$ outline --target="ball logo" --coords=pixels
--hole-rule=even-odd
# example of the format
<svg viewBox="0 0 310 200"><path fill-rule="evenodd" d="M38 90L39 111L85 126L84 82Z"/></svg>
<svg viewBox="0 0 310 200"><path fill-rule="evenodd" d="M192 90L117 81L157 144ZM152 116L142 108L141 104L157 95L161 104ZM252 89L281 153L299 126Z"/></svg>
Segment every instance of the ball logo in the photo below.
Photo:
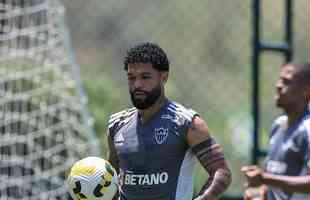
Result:
<svg viewBox="0 0 310 200"><path fill-rule="evenodd" d="M155 128L155 139L157 144L163 144L166 140L168 136L168 128L164 128L160 127L162 128Z"/></svg>

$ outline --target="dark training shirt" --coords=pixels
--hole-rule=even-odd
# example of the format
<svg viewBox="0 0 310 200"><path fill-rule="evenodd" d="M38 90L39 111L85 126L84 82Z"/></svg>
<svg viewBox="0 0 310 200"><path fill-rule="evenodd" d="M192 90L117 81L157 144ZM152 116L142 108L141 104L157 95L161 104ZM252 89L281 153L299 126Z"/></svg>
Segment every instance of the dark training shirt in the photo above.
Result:
<svg viewBox="0 0 310 200"><path fill-rule="evenodd" d="M165 104L158 113L147 122L142 124L138 115L138 111L134 108L117 113L111 116L109 122L109 133L114 143L119 160L120 176L120 200L191 200L193 195L193 175L196 159L187 143L186 136L193 117L196 113L190 109L188 109L175 102L167 100Z"/></svg>
<svg viewBox="0 0 310 200"><path fill-rule="evenodd" d="M270 141L269 150L265 165L266 171L273 174L291 176L310 175L310 115L308 112L292 126L288 129L286 128L287 124L287 116L281 116L277 119L275 121L272 127ZM287 193L280 189L275 187L269 187L268 194L268 200L288 200L299 199L298 197L292 194ZM305 199L305 196L302 196L301 199ZM309 195L307 199L310 199Z"/></svg>

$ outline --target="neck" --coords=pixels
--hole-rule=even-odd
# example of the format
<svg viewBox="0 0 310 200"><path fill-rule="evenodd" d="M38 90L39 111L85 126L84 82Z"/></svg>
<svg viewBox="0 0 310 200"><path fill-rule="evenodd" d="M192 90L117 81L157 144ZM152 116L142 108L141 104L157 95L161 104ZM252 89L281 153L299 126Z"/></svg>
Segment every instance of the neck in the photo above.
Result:
<svg viewBox="0 0 310 200"><path fill-rule="evenodd" d="M150 107L146 109L140 110L138 110L141 121L143 123L147 122L152 116L158 112L159 112L162 107L163 106L164 106L166 99L167 98L163 95L161 96L160 96L158 100Z"/></svg>
<svg viewBox="0 0 310 200"><path fill-rule="evenodd" d="M309 111L308 108L309 110L308 106L308 102L306 103L301 103L285 110L287 114L288 118L288 127L292 126L295 122L299 120L305 113Z"/></svg>

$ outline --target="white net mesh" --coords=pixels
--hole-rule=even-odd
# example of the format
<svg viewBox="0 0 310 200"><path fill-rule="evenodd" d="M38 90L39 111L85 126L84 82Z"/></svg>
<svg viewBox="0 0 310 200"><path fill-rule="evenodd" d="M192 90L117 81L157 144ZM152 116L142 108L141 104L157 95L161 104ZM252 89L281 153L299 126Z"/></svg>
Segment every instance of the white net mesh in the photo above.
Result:
<svg viewBox="0 0 310 200"><path fill-rule="evenodd" d="M66 189L64 185L65 174L74 161L90 154L96 154L97 144L90 126L90 121L85 108L85 102L78 78L78 67L74 64L67 37L67 33L64 24L64 9L58 1L54 0L0 0L0 140L0 199L66 199Z"/></svg>

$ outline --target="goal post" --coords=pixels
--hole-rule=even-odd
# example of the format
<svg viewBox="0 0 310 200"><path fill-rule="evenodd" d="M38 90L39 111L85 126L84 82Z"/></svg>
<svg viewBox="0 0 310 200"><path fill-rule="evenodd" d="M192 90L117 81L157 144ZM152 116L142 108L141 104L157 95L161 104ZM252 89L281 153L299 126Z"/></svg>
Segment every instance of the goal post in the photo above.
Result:
<svg viewBox="0 0 310 200"><path fill-rule="evenodd" d="M79 68L75 61L73 52L71 47L69 34L64 21L64 8L58 0L0 0L0 137L0 199L64 199L67 192L64 182L67 171L76 160L89 155L100 155L99 143L92 128L92 120L86 108L87 98L83 91L79 77Z"/></svg>

